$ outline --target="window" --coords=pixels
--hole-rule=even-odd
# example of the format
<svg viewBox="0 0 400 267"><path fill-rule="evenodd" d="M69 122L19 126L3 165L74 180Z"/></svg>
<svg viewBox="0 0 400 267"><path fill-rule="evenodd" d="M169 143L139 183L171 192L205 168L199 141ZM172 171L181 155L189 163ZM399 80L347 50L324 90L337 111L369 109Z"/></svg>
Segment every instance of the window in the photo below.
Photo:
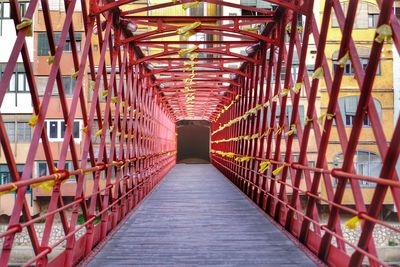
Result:
<svg viewBox="0 0 400 267"><path fill-rule="evenodd" d="M379 15L380 12L379 9L376 5L369 3L367 4L368 14L368 28L376 28L378 23Z"/></svg>
<svg viewBox="0 0 400 267"><path fill-rule="evenodd" d="M0 164L0 183L1 185L6 184L11 182L10 172L9 171L8 166L5 164Z"/></svg>
<svg viewBox="0 0 400 267"><path fill-rule="evenodd" d="M102 136L96 136L96 133L99 129L98 122L99 121L95 119L93 122L93 124L91 130L91 138L92 142L96 144L96 143L100 143ZM111 141L110 133L107 131L105 131L106 135L105 140L106 143L110 143ZM113 125L112 123L111 125Z"/></svg>
<svg viewBox="0 0 400 267"><path fill-rule="evenodd" d="M368 27L371 28L376 28L377 26L379 15L380 14L368 14Z"/></svg>
<svg viewBox="0 0 400 267"><path fill-rule="evenodd" d="M48 54L50 50L47 35L45 32L42 32L38 33L38 56L48 56ZM82 35L81 33L75 33L75 39L78 52L81 48L81 43ZM70 38L68 33L66 41L63 51L67 51L68 52L72 51ZM60 32L55 32L54 35L54 40L57 46L60 36Z"/></svg>
<svg viewBox="0 0 400 267"><path fill-rule="evenodd" d="M22 63L17 63L17 64L11 77L8 89L8 92L14 92L25 93L29 92L29 87L27 78L24 67ZM6 66L6 64L0 64L0 70L1 76L2 76Z"/></svg>
<svg viewBox="0 0 400 267"><path fill-rule="evenodd" d="M357 106L358 106L359 96L346 96L348 97L343 97L338 100L339 107L345 126L353 126L353 121L355 117ZM374 100L375 107L379 116L380 120L382 116L381 114L382 110L381 105L375 98ZM369 119L367 115L365 115L363 121L363 126L366 127L370 127L371 125Z"/></svg>
<svg viewBox="0 0 400 267"><path fill-rule="evenodd" d="M73 96L76 80L70 76L63 76L62 78L64 89L65 94L67 97L71 97Z"/></svg>
<svg viewBox="0 0 400 267"><path fill-rule="evenodd" d="M286 108L286 121L287 125L289 125L291 121L292 110L292 106L291 105L287 105ZM300 121L303 125L304 119L304 107L303 105L299 105L298 108L298 112L300 119ZM278 123L280 115L280 106L277 106L276 113L276 122Z"/></svg>
<svg viewBox="0 0 400 267"><path fill-rule="evenodd" d="M349 60L344 67L344 75L347 76L354 76L355 72L351 61ZM368 63L368 58L360 58L361 64L364 71L366 70ZM338 66L337 59L333 60L333 71L335 71ZM380 64L378 64L376 75L381 75L381 73Z"/></svg>
<svg viewBox="0 0 400 267"><path fill-rule="evenodd" d="M360 1L360 2L357 7L357 11L356 16L354 23L354 29L361 29L376 28L377 21L379 13L379 9L378 9L377 5L369 3L365 1ZM336 28L339 27L339 24L334 11L332 11L332 19L331 24L332 28ZM341 3L344 15L346 16L348 7L348 1Z"/></svg>
<svg viewBox="0 0 400 267"><path fill-rule="evenodd" d="M17 143L29 143L31 140L31 128L27 122L6 122L4 124L8 135L9 141L14 144L17 140Z"/></svg>
<svg viewBox="0 0 400 267"><path fill-rule="evenodd" d="M4 35L3 34L3 20L6 19L11 19L11 12L10 5L9 1L2 1L4 0L0 1L0 36ZM26 10L29 3L27 2L19 2L21 15L23 17L25 16Z"/></svg>
<svg viewBox="0 0 400 267"><path fill-rule="evenodd" d="M11 17L10 6L9 2L5 2L1 1L0 4L0 19L10 19Z"/></svg>
<svg viewBox="0 0 400 267"><path fill-rule="evenodd" d="M64 136L66 127L65 126L64 120L58 120L54 119L56 120L46 120L45 123L45 128L50 141L63 141ZM80 126L82 122L80 121L74 121L73 129L72 133L74 138L77 139L81 139L81 131L80 133L81 126Z"/></svg>
<svg viewBox="0 0 400 267"><path fill-rule="evenodd" d="M4 122L4 125L6 129L7 135L8 133L9 142L14 143L15 143L15 122Z"/></svg>
<svg viewBox="0 0 400 267"><path fill-rule="evenodd" d="M286 108L286 119L285 123L287 126L287 130L290 130L290 125L292 113L292 107L291 105L287 105ZM304 107L303 105L299 105L298 110L299 108L298 112L300 119L301 124L303 125L304 121ZM277 106L275 116L275 123L277 124L277 128L278 127L280 115L280 106ZM268 118L270 118L270 109L268 109ZM282 133L283 136L285 134L283 130ZM294 137L297 137L297 134L295 133Z"/></svg>
<svg viewBox="0 0 400 267"><path fill-rule="evenodd" d="M31 129L30 125L26 122L18 122L17 125L17 142L20 143L29 143L31 140Z"/></svg>
<svg viewBox="0 0 400 267"><path fill-rule="evenodd" d="M50 175L50 170L46 161L36 161L37 165L36 169L37 171L36 176L38 177L43 176ZM68 170L74 170L72 161L65 161L65 164L63 169ZM72 182L75 181L75 180L74 176L67 180ZM58 163L58 161L54 161L55 167L57 167Z"/></svg>
<svg viewBox="0 0 400 267"><path fill-rule="evenodd" d="M76 80L70 76L62 76L62 80L64 88L64 92L67 98L73 97ZM37 79L37 83L38 91L39 96L43 96L48 82L48 76L39 76L35 79ZM54 96L58 96L58 90L56 82L55 82L53 87L52 94Z"/></svg>
<svg viewBox="0 0 400 267"><path fill-rule="evenodd" d="M8 165L6 164L0 164L0 184L6 184L11 182L12 181L10 171L9 173ZM22 164L16 164L17 171L21 177L23 171L24 165Z"/></svg>
<svg viewBox="0 0 400 267"><path fill-rule="evenodd" d="M356 151L354 158L354 167L357 174L365 176L378 177L380 173L382 165L382 162L380 158L377 154L371 152L361 151ZM333 163L336 168L340 168L343 163L343 155L342 153L334 157ZM375 187L376 183L360 180L359 182L361 187ZM336 178L334 184L337 185Z"/></svg>

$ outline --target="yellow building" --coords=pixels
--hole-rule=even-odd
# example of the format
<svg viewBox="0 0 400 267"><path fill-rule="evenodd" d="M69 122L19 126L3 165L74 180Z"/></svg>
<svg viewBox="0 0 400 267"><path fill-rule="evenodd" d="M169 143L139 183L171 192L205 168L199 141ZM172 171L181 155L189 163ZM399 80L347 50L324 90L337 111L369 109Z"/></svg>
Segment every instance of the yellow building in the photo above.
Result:
<svg viewBox="0 0 400 267"><path fill-rule="evenodd" d="M385 43L377 74L373 85L372 94L373 100L387 139L391 136L394 128L393 119L394 102L393 87L393 68L392 43ZM364 70L367 66L379 16L379 9L373 0L359 1L357 15L353 29L352 36L355 43L360 60ZM354 163L357 174L378 177L382 166L382 161L375 139L372 126L367 115L363 121L363 128L361 132ZM355 78L355 73L350 59L344 67L344 75L342 81L338 100L338 104L345 127L347 138L350 134L357 107L360 91L360 86ZM334 14L332 14L325 51L332 76L337 63L341 37L342 37L338 22ZM333 126L326 155L328 163L330 168L341 167L343 162L343 151L336 126ZM364 181L359 181L365 203L369 204L371 200L376 184ZM329 96L327 92L325 83L323 81L320 88L321 102L321 114L325 113L329 100ZM350 205L354 204L354 198L349 184L349 189L346 190L342 203ZM345 15L347 12L348 1L341 1ZM325 184L321 183L321 195L326 198ZM393 204L390 193L385 200L385 204ZM320 1L320 15L323 12L325 1ZM333 179L333 186L336 187L337 181Z"/></svg>

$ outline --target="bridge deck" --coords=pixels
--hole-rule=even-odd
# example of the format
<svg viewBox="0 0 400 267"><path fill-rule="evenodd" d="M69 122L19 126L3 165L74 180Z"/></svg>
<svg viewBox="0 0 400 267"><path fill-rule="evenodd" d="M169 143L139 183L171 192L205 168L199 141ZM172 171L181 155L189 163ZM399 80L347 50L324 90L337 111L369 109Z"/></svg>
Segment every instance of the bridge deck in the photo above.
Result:
<svg viewBox="0 0 400 267"><path fill-rule="evenodd" d="M203 266L207 265L234 266L315 266L314 262L309 258L283 233L278 229L229 182L222 174L211 165L207 164L179 164L171 171L160 185L141 205L112 238L92 259L87 265L92 266L114 266L118 265L157 266Z"/></svg>

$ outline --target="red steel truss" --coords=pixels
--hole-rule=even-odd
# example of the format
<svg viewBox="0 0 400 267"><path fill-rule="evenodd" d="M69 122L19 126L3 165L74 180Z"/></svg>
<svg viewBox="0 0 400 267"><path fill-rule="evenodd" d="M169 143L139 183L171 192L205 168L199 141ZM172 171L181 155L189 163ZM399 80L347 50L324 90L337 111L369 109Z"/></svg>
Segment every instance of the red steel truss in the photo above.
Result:
<svg viewBox="0 0 400 267"><path fill-rule="evenodd" d="M391 194L394 206L400 211L400 182L395 167L400 151L400 120L396 123L391 136L386 136L371 95L384 44L391 43L400 51L400 27L393 12L393 0L376 0L380 10L377 31L374 37L367 66L362 65L352 34L359 0L349 0L346 15L338 0L326 0L320 23L315 19L314 0L279 0L267 1L278 6L273 11L216 0L203 0L207 3L246 10L257 15L194 17L172 16L141 16L142 12L195 2L190 0L167 1L163 4L119 9L135 0L105 1L80 1L85 36L81 50L77 49L73 16L76 0L65 1L65 12L58 41L54 37L54 26L47 0L41 0L41 12L49 44L49 75L43 97L39 95L26 39L32 28L31 23L38 6L38 0L31 0L23 18L17 0L10 0L11 16L17 29L17 37L0 82L0 107L3 101L19 56L23 62L33 106L31 121L32 137L22 174L18 170L2 116L0 112L0 142L12 179L11 183L0 185L1 194L16 193L15 202L7 230L0 235L3 240L0 265L9 263L16 235L27 230L35 256L24 264L73 266L89 254L138 204L176 163L176 122L183 119L201 119L212 121L211 146L212 163L269 215L323 261L334 266L360 266L365 259L372 266L385 265L377 252L373 231L376 224L400 234L400 230L379 217L385 197ZM351 61L359 91L359 100L352 128L346 130L338 103L344 71L340 66L330 71L326 49L329 25L334 12L342 34L337 60ZM378 177L357 175L354 163L365 116L370 120L373 137L383 163ZM57 91L65 125L65 134L56 160L45 127L49 112L53 88ZM25 195L29 187L50 188L48 208L37 217L32 217ZM75 84L73 96L67 100L61 73L63 51L67 38L71 47ZM345 237L340 223L343 213L350 214L361 221L361 231L355 244ZM343 157L343 165L333 169L327 159L328 145L333 135L339 139ZM190 31L212 36L211 40L195 41L179 37L177 29L198 22ZM50 174L31 178L38 150L44 153ZM324 81L329 100L321 122L317 121L320 81ZM83 119L81 153L77 149L73 134L73 123L78 113ZM56 215L60 218L64 233L63 239L49 243ZM374 182L372 201L366 204L359 181ZM65 203L63 189L71 176L75 181L73 200ZM312 41L316 45L312 78L307 71L308 53ZM316 166L309 166L310 142L317 146ZM317 208L321 202L328 207L330 214L324 223ZM34 224L44 219L45 225L43 236L39 239ZM299 104L302 99L307 102L305 122L300 119ZM354 200L354 206L344 205L343 198L346 191ZM50 260L49 253L62 245L62 251ZM298 59L298 69L294 76L291 72L294 58ZM299 15L305 17L304 27L297 27ZM66 159L72 159L73 169L66 169ZM77 217L83 213L84 223L77 226ZM84 187L86 181L92 181L90 190ZM86 233L77 239L76 234L83 229ZM263 25L254 31L244 28ZM288 103L292 106L290 114L286 114ZM237 53L237 49L245 49L247 54ZM240 68L232 68L228 64L239 64ZM327 197L320 194L322 184ZM299 153L296 160L293 155L294 149ZM136 34L137 27L146 30ZM98 50L94 50L94 43L98 43Z"/></svg>

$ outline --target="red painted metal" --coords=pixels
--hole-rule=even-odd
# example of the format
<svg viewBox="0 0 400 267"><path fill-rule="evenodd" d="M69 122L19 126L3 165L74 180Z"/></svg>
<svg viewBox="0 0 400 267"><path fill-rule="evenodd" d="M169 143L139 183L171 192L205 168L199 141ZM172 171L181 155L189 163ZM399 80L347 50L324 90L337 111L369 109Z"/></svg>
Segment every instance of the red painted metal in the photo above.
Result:
<svg viewBox="0 0 400 267"><path fill-rule="evenodd" d="M369 62L364 70L352 36L353 26L359 1L350 0L346 15L339 0L326 0L319 27L314 12L314 0L294 1L272 0L277 8L269 10L217 0L207 0L203 2L254 12L253 16L211 16L207 17L155 16L141 16L137 13L194 2L190 0L173 1L154 5L119 9L122 5L135 4L135 0L102 1L81 2L85 38L79 51L75 37L76 26L73 17L76 0L65 1L65 17L60 24L58 44L53 36L56 28L47 0L41 0L40 14L49 42L51 62L44 96L39 95L26 40L29 26L18 30L14 45L0 82L0 107L3 102L19 56L23 62L32 100L35 122L23 172L19 174L2 115L0 113L0 142L13 182L0 185L0 193L17 192L7 230L0 235L3 240L0 265L9 263L16 235L27 229L35 256L24 264L72 266L87 256L139 203L175 164L176 137L175 122L182 119L204 119L212 122L211 151L212 163L269 215L327 264L338 266L360 266L366 258L371 267L386 264L379 256L373 233L376 224L400 236L400 230L380 218L384 201L390 193L393 198L393 206L400 210L400 183L395 166L400 152L400 119L396 124L389 139L371 97L372 87L384 43L378 43L373 37ZM342 91L343 68L338 67L331 71L326 53L326 44L333 12L337 18L341 34L339 59L349 53L360 97L351 131L345 129L337 99ZM382 167L379 177L366 176L356 172L354 163L366 114L371 124L373 138L382 161ZM50 118L51 103L57 98L66 128L58 155L54 155L45 126L46 119ZM48 208L34 219L25 197L28 187L50 185ZM400 50L400 24L393 15L393 1L377 1L380 10L378 25L390 25L394 47ZM75 83L73 97L67 100L63 79L63 48L69 40ZM341 221L347 215L358 216L363 222L357 244L352 243L344 236ZM179 39L176 29L193 22L202 22L195 32L214 36L211 40L196 41ZM340 148L343 153L343 166L332 168L326 153L334 137L340 140ZM324 79L328 104L323 125L318 124L320 79ZM39 150L43 152L51 174L31 178ZM83 123L82 142L79 150L73 135L73 121L81 115ZM195 52L203 54L190 62L189 58L176 56L186 45L199 45ZM359 180L375 183L372 200L367 204ZM60 218L64 236L55 242L50 242L56 218ZM18 1L10 0L12 18L16 26L22 22ZM71 185L62 183L71 177L75 178L72 200L67 200L63 188ZM24 16L25 20L33 17L39 1L31 0ZM312 63L315 70L323 69L323 77L309 77L306 66ZM150 30L133 34L128 28L128 22ZM43 235L39 238L34 224L45 219ZM262 31L246 31L242 27L263 23ZM315 60L310 63L308 56L312 39L315 43ZM301 121L300 105L307 101L306 122ZM346 192L354 199L354 206L343 204L343 197ZM326 223L320 211L323 206L330 211ZM305 17L304 29L297 26L300 15ZM73 169L65 169L67 159L72 161ZM294 59L298 60L298 70L293 74ZM76 224L80 213L84 220L83 225ZM53 258L48 255L56 249L61 252ZM53 87L57 86L58 97L52 96ZM309 166L310 157L316 161L315 166ZM232 68L227 64L240 64L240 68ZM84 234L76 239L76 233L83 230ZM193 67L193 72L187 69L188 61ZM267 170L260 170L261 165L270 166ZM316 151L312 151L311 141L315 143ZM237 49L248 51L246 56ZM291 105L291 114L285 108Z"/></svg>

